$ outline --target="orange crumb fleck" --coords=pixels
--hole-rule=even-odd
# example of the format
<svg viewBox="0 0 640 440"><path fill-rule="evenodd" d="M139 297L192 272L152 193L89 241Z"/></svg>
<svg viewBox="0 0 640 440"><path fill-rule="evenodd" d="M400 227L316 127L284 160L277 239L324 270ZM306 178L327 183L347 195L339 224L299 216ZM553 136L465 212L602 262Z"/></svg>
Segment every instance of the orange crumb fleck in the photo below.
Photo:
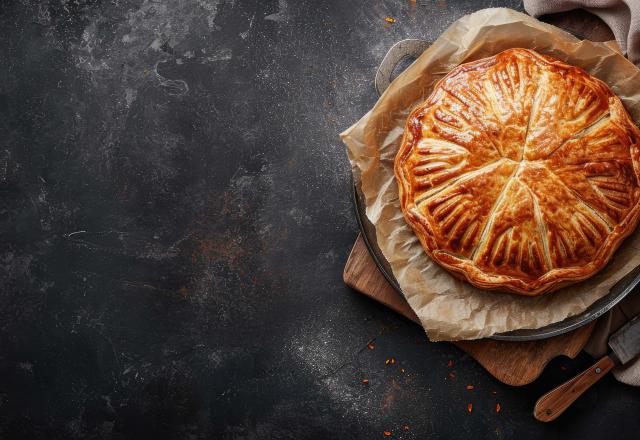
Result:
<svg viewBox="0 0 640 440"><path fill-rule="evenodd" d="M408 424L404 424L406 425L403 425L403 430L405 431L409 431L410 428Z"/></svg>
<svg viewBox="0 0 640 440"><path fill-rule="evenodd" d="M375 347L376 346L372 343L368 343L367 346L367 347L369 350L373 350Z"/></svg>
<svg viewBox="0 0 640 440"><path fill-rule="evenodd" d="M499 413L501 410L501 406L498 402L496 405L496 413Z"/></svg>
<svg viewBox="0 0 640 440"><path fill-rule="evenodd" d="M389 431L384 431L384 436L391 436L391 432Z"/></svg>
<svg viewBox="0 0 640 440"><path fill-rule="evenodd" d="M364 384L368 384L369 383L369 379L365 378L360 381Z"/></svg>
<svg viewBox="0 0 640 440"><path fill-rule="evenodd" d="M385 365L388 365L390 363L390 359L388 357L385 361Z"/></svg>
<svg viewBox="0 0 640 440"><path fill-rule="evenodd" d="M403 368L402 367L400 371L402 372L400 373L405 373L405 369Z"/></svg>
<svg viewBox="0 0 640 440"><path fill-rule="evenodd" d="M396 21L397 20L392 17L386 17L385 20L386 22L391 23L395 23Z"/></svg>
<svg viewBox="0 0 640 440"><path fill-rule="evenodd" d="M496 395L497 393L494 389L493 391L492 389L491 394Z"/></svg>
<svg viewBox="0 0 640 440"><path fill-rule="evenodd" d="M448 360L447 365L448 367L452 367L454 363L453 360Z"/></svg>
<svg viewBox="0 0 640 440"><path fill-rule="evenodd" d="M471 413L473 409L473 407L472 403L468 403L467 408L468 412Z"/></svg>
<svg viewBox="0 0 640 440"><path fill-rule="evenodd" d="M395 364L396 362L395 358L391 357L393 358L390 358L390 362L391 364Z"/></svg>
<svg viewBox="0 0 640 440"><path fill-rule="evenodd" d="M469 384L469 385L466 386L466 389L469 390L473 390L474 388L474 386Z"/></svg>
<svg viewBox="0 0 640 440"><path fill-rule="evenodd" d="M453 380L453 378L454 380L456 376L455 372L450 372L448 375L449 378Z"/></svg>

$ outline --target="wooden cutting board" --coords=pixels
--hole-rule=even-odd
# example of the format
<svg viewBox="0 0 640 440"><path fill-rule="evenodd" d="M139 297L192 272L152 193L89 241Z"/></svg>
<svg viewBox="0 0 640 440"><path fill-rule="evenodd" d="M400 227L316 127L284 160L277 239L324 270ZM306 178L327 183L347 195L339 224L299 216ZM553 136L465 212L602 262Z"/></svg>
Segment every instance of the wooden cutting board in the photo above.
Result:
<svg viewBox="0 0 640 440"><path fill-rule="evenodd" d="M541 373L550 360L562 354L572 359L582 350L593 330L595 321L572 332L545 340L526 342L511 342L488 339L453 342L456 346L471 356L498 380L508 385L519 386L533 382ZM383 304L419 324L419 320L402 295L388 283L370 255L362 237L359 235L344 268L344 280L346 284L361 293Z"/></svg>

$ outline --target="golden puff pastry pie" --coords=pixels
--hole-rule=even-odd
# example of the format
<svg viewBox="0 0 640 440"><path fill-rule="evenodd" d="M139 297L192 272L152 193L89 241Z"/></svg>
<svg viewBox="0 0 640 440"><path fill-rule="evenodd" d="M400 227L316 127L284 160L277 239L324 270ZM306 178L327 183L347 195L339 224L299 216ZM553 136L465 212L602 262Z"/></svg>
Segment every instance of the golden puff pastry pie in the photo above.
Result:
<svg viewBox="0 0 640 440"><path fill-rule="evenodd" d="M605 266L625 237L634 232L640 217L640 132L630 118L619 99L608 86L581 69L527 49L510 49L491 57L461 65L453 70L438 83L430 97L410 114L395 165L402 211L429 256L444 268L479 288L506 291L529 296L539 295L590 277Z"/></svg>

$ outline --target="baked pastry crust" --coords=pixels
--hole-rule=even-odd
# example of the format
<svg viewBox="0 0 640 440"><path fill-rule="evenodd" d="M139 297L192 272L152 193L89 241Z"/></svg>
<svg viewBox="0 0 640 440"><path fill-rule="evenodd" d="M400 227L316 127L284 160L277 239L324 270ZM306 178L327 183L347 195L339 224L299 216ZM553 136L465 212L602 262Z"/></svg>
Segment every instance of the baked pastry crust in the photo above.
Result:
<svg viewBox="0 0 640 440"><path fill-rule="evenodd" d="M619 99L606 84L581 69L527 49L510 49L491 57L464 64L454 69L438 83L430 97L410 114L395 165L402 212L428 254L444 268L480 288L506 291L529 296L539 295L590 277L605 266L621 243L636 227L640 218L640 131L634 124Z"/></svg>

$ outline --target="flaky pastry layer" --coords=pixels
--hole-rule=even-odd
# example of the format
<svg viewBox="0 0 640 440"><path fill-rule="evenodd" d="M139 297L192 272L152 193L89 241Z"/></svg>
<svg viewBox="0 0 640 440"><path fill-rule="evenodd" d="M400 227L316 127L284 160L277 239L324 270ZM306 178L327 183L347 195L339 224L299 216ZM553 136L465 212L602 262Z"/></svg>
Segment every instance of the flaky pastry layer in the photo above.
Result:
<svg viewBox="0 0 640 440"><path fill-rule="evenodd" d="M464 64L454 69L437 84L430 97L410 114L395 165L402 211L430 257L447 270L480 288L506 291L529 296L539 295L590 277L605 266L625 237L632 233L640 220L640 133L619 100L606 84L579 68L526 49L510 49L491 57Z"/></svg>

